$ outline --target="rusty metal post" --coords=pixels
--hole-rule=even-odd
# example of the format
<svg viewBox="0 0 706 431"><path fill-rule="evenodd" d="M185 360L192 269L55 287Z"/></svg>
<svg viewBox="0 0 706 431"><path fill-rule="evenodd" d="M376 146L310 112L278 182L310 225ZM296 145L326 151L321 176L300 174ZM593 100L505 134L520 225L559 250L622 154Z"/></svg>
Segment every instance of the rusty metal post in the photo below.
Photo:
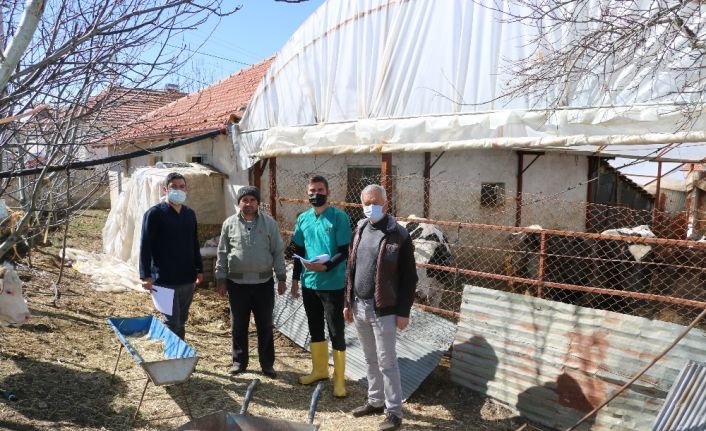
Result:
<svg viewBox="0 0 706 431"><path fill-rule="evenodd" d="M655 185L655 193L657 196L657 209L662 210L661 206L662 184L662 162L657 162L657 182Z"/></svg>
<svg viewBox="0 0 706 431"><path fill-rule="evenodd" d="M517 176L516 187L516 202L515 225L517 227L521 226L522 220L522 197L523 181L524 159L524 155L522 151L517 152L518 158Z"/></svg>
<svg viewBox="0 0 706 431"><path fill-rule="evenodd" d="M586 201L585 227L587 232L593 232L592 221L591 219L592 215L592 209L594 198L594 190L598 189L600 174L600 159L589 155L588 160L587 196ZM591 175L595 173L595 177Z"/></svg>
<svg viewBox="0 0 706 431"><path fill-rule="evenodd" d="M272 217L276 219L277 215L277 185L276 176L277 168L276 157L269 158L269 170L270 182L269 186L270 202L270 213Z"/></svg>
<svg viewBox="0 0 706 431"><path fill-rule="evenodd" d="M660 205L661 186L662 168L662 162L659 160L657 168L657 174L655 188L655 203L653 209L652 226L653 231L658 220L658 212L661 210Z"/></svg>
<svg viewBox="0 0 706 431"><path fill-rule="evenodd" d="M706 228L706 191L701 190L697 187L694 187L694 194L695 202L694 209L695 213L694 218L693 229L699 232L703 232ZM706 181L706 172L702 172L698 174L701 180Z"/></svg>
<svg viewBox="0 0 706 431"><path fill-rule="evenodd" d="M423 198L423 218L430 218L430 182L431 160L431 152L424 152L424 168L423 175L424 179L423 190L424 195Z"/></svg>
<svg viewBox="0 0 706 431"><path fill-rule="evenodd" d="M544 282L545 274L545 268L546 246L546 233L542 231L540 234L540 243L538 277L539 283ZM537 297L542 299L542 284L537 284Z"/></svg>
<svg viewBox="0 0 706 431"><path fill-rule="evenodd" d="M388 197L388 201L386 211L387 212L391 210L391 203L393 195L392 192L392 153L383 153L381 159L381 185L385 190Z"/></svg>

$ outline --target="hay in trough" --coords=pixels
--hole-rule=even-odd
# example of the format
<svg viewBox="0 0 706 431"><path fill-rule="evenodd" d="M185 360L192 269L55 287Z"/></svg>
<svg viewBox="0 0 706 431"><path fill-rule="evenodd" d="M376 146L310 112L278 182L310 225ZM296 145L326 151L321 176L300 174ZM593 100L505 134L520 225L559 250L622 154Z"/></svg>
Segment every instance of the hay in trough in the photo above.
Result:
<svg viewBox="0 0 706 431"><path fill-rule="evenodd" d="M132 346L142 358L146 362L153 362L167 359L164 353L164 341L161 339L151 339L145 332L133 334L125 337Z"/></svg>

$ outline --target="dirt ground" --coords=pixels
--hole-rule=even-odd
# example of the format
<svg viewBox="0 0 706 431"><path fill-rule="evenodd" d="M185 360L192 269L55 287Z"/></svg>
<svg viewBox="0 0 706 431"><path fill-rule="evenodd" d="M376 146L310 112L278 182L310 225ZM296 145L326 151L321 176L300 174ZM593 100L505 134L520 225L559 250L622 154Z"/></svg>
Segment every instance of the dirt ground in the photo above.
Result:
<svg viewBox="0 0 706 431"><path fill-rule="evenodd" d="M56 307L52 303L52 285L59 273L58 247L51 246L35 251L31 257L31 268L26 261L17 266L33 316L29 323L17 328L0 328L0 387L17 393L18 401L0 400L0 429L25 431L44 430L170 430L187 422L187 405L179 387L157 387L149 385L136 422L131 423L146 380L145 374L129 355L122 354L115 380L110 382L119 347L117 339L104 320L109 316L130 317L154 314L150 298L144 293L99 293L92 289L90 279L69 267L65 268L65 279L61 286L62 295ZM197 349L201 358L185 389L193 416L198 417L221 410L238 413L247 385L257 377L263 382L256 391L248 411L255 415L305 422L312 388L297 385L297 377L309 369L309 354L280 334L276 334L277 380L268 378L258 373L254 334L251 333L251 372L232 377L227 374L230 364L230 336L227 301L207 288L197 289L187 329L187 341ZM449 376L449 357L445 358L404 406L405 415L403 430L515 430L526 422L497 403L451 382ZM324 430L375 430L381 417L354 419L348 412L365 401L365 389L360 383L348 381L348 398L341 400L333 398L328 383L320 401L315 421ZM91 251L100 251L100 231L106 216L105 211L90 211L71 224L68 246ZM53 238L54 245L61 243L58 231Z"/></svg>

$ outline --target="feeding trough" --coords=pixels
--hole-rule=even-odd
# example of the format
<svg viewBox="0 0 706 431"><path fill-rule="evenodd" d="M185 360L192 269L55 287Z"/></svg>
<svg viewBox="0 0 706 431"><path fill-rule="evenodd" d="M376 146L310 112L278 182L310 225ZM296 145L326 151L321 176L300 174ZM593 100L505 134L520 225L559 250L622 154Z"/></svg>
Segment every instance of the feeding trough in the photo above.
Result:
<svg viewBox="0 0 706 431"><path fill-rule="evenodd" d="M313 422L316 411L319 398L323 387L323 383L319 382L312 395L309 411L307 424L280 419L266 418L248 415L247 410L255 388L260 384L259 379L254 379L247 389L245 397L239 414L234 414L222 411L193 420L180 427L177 431L317 431L318 427Z"/></svg>
<svg viewBox="0 0 706 431"><path fill-rule="evenodd" d="M182 384L187 381L194 370L198 359L196 351L165 326L160 320L152 316L128 318L111 317L106 319L108 324L114 331L120 343L120 347L112 376L114 378L123 349L126 349L147 375L147 379L136 411L133 420L136 418L142 403L147 387L150 382L157 386ZM188 416L191 417L190 407L182 385L179 385L186 402Z"/></svg>

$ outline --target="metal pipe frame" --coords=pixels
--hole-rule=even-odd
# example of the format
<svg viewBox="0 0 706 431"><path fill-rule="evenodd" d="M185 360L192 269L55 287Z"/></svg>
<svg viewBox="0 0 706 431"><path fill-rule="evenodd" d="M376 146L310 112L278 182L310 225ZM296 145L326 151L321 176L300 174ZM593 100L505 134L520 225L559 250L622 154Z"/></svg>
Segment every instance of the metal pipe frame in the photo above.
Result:
<svg viewBox="0 0 706 431"><path fill-rule="evenodd" d="M520 232L540 234L539 270L538 279L531 279L447 266L421 263L416 263L417 267L496 280L526 284L537 287L537 296L542 298L544 287L640 299L678 305L684 305L700 309L706 309L706 302L645 293L625 291L554 282L544 280L545 274L545 267L547 234L568 237L576 237L601 240L612 240L633 243L689 247L706 249L706 243L697 241L665 239L661 238L648 238L633 236L621 236L582 232L493 225L412 218L397 218L401 221L435 224L441 226L455 227L459 230L463 228L512 232ZM416 303L420 308L437 313L458 317L454 312L440 309ZM288 202L305 203L303 199L283 199L282 202ZM343 203L343 206L361 206L357 204Z"/></svg>
<svg viewBox="0 0 706 431"><path fill-rule="evenodd" d="M467 275L503 281L508 281L537 286L592 293L646 300L679 305L684 305L700 309L706 309L706 302L670 297L659 295L610 289L582 286L570 284L544 281L484 272L472 270L438 265L417 263L417 267L439 270L449 272L458 272Z"/></svg>

